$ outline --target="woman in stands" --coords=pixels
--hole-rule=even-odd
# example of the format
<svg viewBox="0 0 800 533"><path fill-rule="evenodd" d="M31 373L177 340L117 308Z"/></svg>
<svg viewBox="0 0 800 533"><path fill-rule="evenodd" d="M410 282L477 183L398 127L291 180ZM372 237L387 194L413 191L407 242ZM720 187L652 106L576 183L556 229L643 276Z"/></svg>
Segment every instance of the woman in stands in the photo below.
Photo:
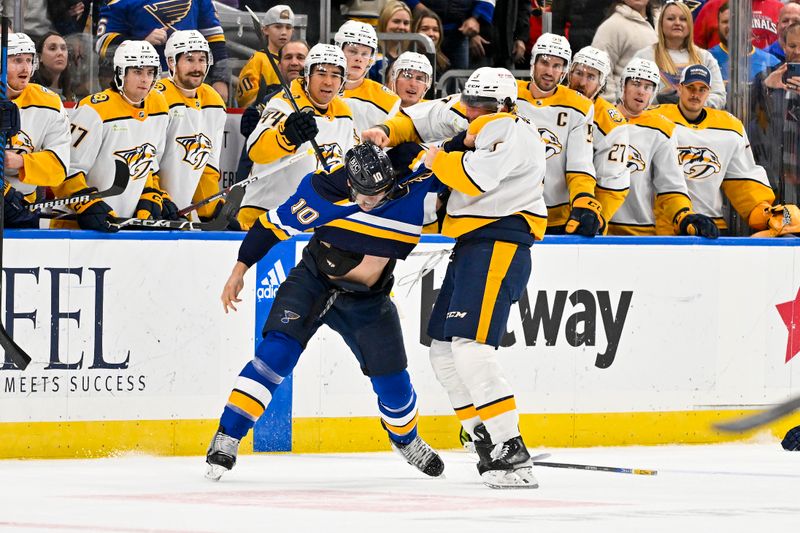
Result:
<svg viewBox="0 0 800 533"><path fill-rule="evenodd" d="M409 33L411 29L412 14L408 6L400 1L392 0L385 5L379 17L377 31L379 33ZM382 54L376 61L369 73L369 78L384 84L391 65L408 46L407 41L390 41L381 43Z"/></svg>
<svg viewBox="0 0 800 533"><path fill-rule="evenodd" d="M63 37L57 32L49 31L36 43L36 49L39 59L39 67L34 74L32 81L46 87L60 96L62 101L75 101L76 97L73 89L71 72L69 64L69 54L67 44Z"/></svg>

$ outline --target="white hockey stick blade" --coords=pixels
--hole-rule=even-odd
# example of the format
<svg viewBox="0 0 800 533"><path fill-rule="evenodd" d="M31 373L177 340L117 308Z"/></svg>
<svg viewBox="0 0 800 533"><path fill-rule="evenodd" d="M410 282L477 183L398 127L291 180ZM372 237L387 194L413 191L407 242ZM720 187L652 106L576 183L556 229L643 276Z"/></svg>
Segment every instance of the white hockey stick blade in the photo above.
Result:
<svg viewBox="0 0 800 533"><path fill-rule="evenodd" d="M747 416L728 422L718 423L714 424L715 428L721 431L735 433L739 433L758 428L787 416L800 409L800 396L798 396L778 404L762 412Z"/></svg>
<svg viewBox="0 0 800 533"><path fill-rule="evenodd" d="M69 197L37 202L29 205L28 208L32 211L43 208L58 207L69 205L75 203L83 203L88 201L116 196L125 191L130 177L128 167L125 163L118 160L114 162L116 166L114 181L109 189L86 194L74 195Z"/></svg>

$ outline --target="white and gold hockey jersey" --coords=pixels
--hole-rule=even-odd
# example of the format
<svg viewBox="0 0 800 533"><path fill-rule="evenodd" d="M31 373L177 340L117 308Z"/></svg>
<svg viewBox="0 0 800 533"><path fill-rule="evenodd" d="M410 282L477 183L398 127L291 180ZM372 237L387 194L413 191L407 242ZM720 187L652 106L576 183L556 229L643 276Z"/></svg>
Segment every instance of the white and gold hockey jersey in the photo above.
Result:
<svg viewBox="0 0 800 533"><path fill-rule="evenodd" d="M580 193L595 195L596 182L593 156L592 134L594 111L591 101L579 93L564 86L558 86L552 95L539 99L533 97L529 89L529 81L518 81L517 114L531 121L537 128L544 144L547 161L544 198L548 209L548 226L563 226L567 223L573 199Z"/></svg>
<svg viewBox="0 0 800 533"><path fill-rule="evenodd" d="M6 168L5 177L13 187L33 201L37 186L53 187L62 183L66 177L70 162L70 145L71 141L68 116L65 111L59 96L41 85L31 83L13 100L19 109L21 130L8 142L9 149L21 155L23 159L23 166L20 170Z"/></svg>
<svg viewBox="0 0 800 533"><path fill-rule="evenodd" d="M398 112L400 105L400 97L386 87L370 79L364 79L362 84L357 88L344 91L342 98L352 111L357 133L382 123L388 118L392 117Z"/></svg>
<svg viewBox="0 0 800 533"><path fill-rule="evenodd" d="M619 110L601 97L597 97L594 103L594 115L593 130L594 164L597 182L595 195L602 206L602 216L609 221L623 203L630 187L630 174L627 168L626 158L629 144L629 130L627 122Z"/></svg>
<svg viewBox="0 0 800 533"><path fill-rule="evenodd" d="M169 125L167 131L164 152L160 160L159 180L161 189L167 192L180 210L219 191L219 160L222 147L226 117L226 107L218 93L207 84L202 84L197 90L194 98L186 97L175 85L171 79L164 79L156 84L155 89L165 97L169 110ZM200 215L207 216L211 214L216 206L216 201L200 209Z"/></svg>
<svg viewBox="0 0 800 533"><path fill-rule="evenodd" d="M270 100L262 113L259 123L247 140L247 155L254 163L249 176L264 176L246 187L246 192L238 217L243 230L249 229L261 213L279 207L295 190L304 176L321 168L314 154L307 155L288 167L272 170L282 164L281 159L296 153L301 153L311 148L310 143L304 143L298 147L289 144L283 134L284 120L294 111L284 94L279 94ZM313 106L304 91L298 78L290 84L292 95L300 108L310 107L315 110L314 115L319 131L315 139L326 158L330 168L343 163L344 155L357 141L354 129L353 115L346 103L339 97L334 98L324 113Z"/></svg>
<svg viewBox="0 0 800 533"><path fill-rule="evenodd" d="M434 159L432 170L439 180L452 189L442 230L443 235L456 238L505 217L515 215L523 217L527 222L535 239L543 238L547 224L547 211L544 199L545 162L544 157L545 147L535 127L528 120L510 113L495 113L477 118L469 126L469 133L476 134L474 151L439 152Z"/></svg>
<svg viewBox="0 0 800 533"><path fill-rule="evenodd" d="M455 94L444 98L421 102L402 109L394 116L382 123L388 129L389 145L394 146L403 142L434 143L446 140L467 129L469 125L465 113L465 109L460 100L460 94Z"/></svg>
<svg viewBox="0 0 800 533"><path fill-rule="evenodd" d="M169 119L167 105L163 95L157 91L150 91L141 108L129 104L116 90L109 89L81 99L72 117L71 125L72 137L70 169L67 178L55 193L58 197L68 196L88 186L103 190L110 187L115 178L115 161L122 160L128 165L130 176L127 187L122 194L103 199L120 217L135 217L135 209L144 188L158 185L156 176L164 148Z"/></svg>
<svg viewBox="0 0 800 533"><path fill-rule="evenodd" d="M712 217L720 229L726 229L727 225L723 217L723 191L743 219L747 220L755 207L764 202L770 205L774 202L775 196L764 169L756 165L747 135L741 121L726 111L709 108L704 109L705 115L698 123L689 123L676 104L668 104L657 108L660 113L676 124L677 156L687 183L688 191L695 212Z"/></svg>
<svg viewBox="0 0 800 533"><path fill-rule="evenodd" d="M627 160L630 173L630 190L624 202L609 223L609 235L674 235L673 224L678 213L685 209L691 209L691 202L688 195L686 184L677 160L677 143L674 135L675 125L655 110L649 109L637 117L628 119L629 137L629 146Z"/></svg>

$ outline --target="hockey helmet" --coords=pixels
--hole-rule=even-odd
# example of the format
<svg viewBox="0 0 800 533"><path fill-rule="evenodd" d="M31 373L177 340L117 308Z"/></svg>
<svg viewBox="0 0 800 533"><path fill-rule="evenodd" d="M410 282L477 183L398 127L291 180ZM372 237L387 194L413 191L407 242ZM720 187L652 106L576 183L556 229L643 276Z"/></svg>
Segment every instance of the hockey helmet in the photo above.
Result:
<svg viewBox="0 0 800 533"><path fill-rule="evenodd" d="M543 55L558 57L564 59L565 63L562 78L568 71L572 55L571 48L567 39L563 36L550 33L543 33L537 40L533 46L531 52L531 68L535 64L538 56Z"/></svg>
<svg viewBox="0 0 800 533"><path fill-rule="evenodd" d="M489 109L494 112L498 112L502 106L506 106L511 110L515 105L518 92L516 81L511 72L503 68L481 67L474 71L467 81L461 94L461 102L467 106Z"/></svg>
<svg viewBox="0 0 800 533"><path fill-rule="evenodd" d="M339 29L334 36L334 42L337 47L342 48L347 44L358 44L370 47L373 51L373 60L378 46L378 39L374 28L370 25L366 23L353 20L348 20Z"/></svg>
<svg viewBox="0 0 800 533"><path fill-rule="evenodd" d="M622 79L623 88L628 79L640 79L651 82L658 88L660 81L660 74L658 66L655 62L639 57L635 57L628 63L623 71Z"/></svg>
<svg viewBox="0 0 800 533"><path fill-rule="evenodd" d="M8 38L8 42L7 55L9 56L28 54L32 54L32 69L31 74L36 71L39 65L39 61L34 42L32 40L26 33L9 33Z"/></svg>
<svg viewBox="0 0 800 533"><path fill-rule="evenodd" d="M411 70L424 73L427 77L426 87L429 88L432 82L433 70L432 66L429 60L425 55L414 52L408 51L400 54L392 66L392 81L395 82L398 76L401 71Z"/></svg>
<svg viewBox="0 0 800 533"><path fill-rule="evenodd" d="M395 173L389 156L381 149L372 143L364 142L353 147L345 154L345 167L349 183L351 201L355 201L357 193L368 196L375 196L382 193L386 193L384 197L373 209L382 205L391 199L391 193L396 186Z"/></svg>
<svg viewBox="0 0 800 533"><path fill-rule="evenodd" d="M208 63L206 70L206 75L213 62L213 57L208 43L204 36L197 30L179 30L172 33L166 43L164 52L168 67L173 71L178 59L178 55L188 52L198 51L207 53Z"/></svg>
<svg viewBox="0 0 800 533"><path fill-rule="evenodd" d="M611 71L611 63L610 58L606 52L597 48L590 46L586 46L576 53L572 61L573 67L579 64L584 65L597 70L600 72L600 88L604 86L607 78Z"/></svg>
<svg viewBox="0 0 800 533"><path fill-rule="evenodd" d="M155 73L153 86L160 76L160 58L154 47L148 41L143 41L125 40L116 49L113 60L114 68L114 76L113 81L118 90L122 91L124 76L128 68L138 68L155 67Z"/></svg>
<svg viewBox="0 0 800 533"><path fill-rule="evenodd" d="M342 69L342 88L346 77L347 65L347 61L340 47L328 44L316 44L308 52L304 65L304 77L307 86L312 69L314 65L326 64L338 66Z"/></svg>

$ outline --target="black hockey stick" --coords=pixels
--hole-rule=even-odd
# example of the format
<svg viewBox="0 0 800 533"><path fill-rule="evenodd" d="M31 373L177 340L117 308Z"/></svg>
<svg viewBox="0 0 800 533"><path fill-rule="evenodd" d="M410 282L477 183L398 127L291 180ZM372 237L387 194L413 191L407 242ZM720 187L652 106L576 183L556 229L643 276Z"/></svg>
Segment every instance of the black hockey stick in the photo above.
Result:
<svg viewBox="0 0 800 533"><path fill-rule="evenodd" d="M720 431L740 433L763 426L784 417L792 413L800 408L800 396L798 396L778 404L764 411L737 419L730 422L717 423L713 426Z"/></svg>
<svg viewBox="0 0 800 533"><path fill-rule="evenodd" d="M595 471L640 475L654 476L658 474L656 470L615 467L565 463L533 461L533 465L546 467L572 469Z"/></svg>
<svg viewBox="0 0 800 533"><path fill-rule="evenodd" d="M0 22L0 47L2 51L0 55L0 96L0 100L7 101L7 61L9 20L3 12ZM21 370L25 370L31 361L30 356L16 344L6 330L4 325L0 321L0 345L16 366ZM0 134L0 182L4 187L5 183L4 163L7 138L6 131L2 130ZM3 293L2 288L2 258L4 223L4 200L0 205L0 297Z"/></svg>
<svg viewBox="0 0 800 533"><path fill-rule="evenodd" d="M229 223L235 216L243 199L245 190L242 188L235 188L229 194L226 202L222 207L214 219L206 222L162 220L150 220L134 218L120 218L116 219L115 224L121 229L152 230L179 230L202 231L220 231L226 229Z"/></svg>
<svg viewBox="0 0 800 533"><path fill-rule="evenodd" d="M196 203L179 210L177 215L183 216L219 198L226 196L235 188L242 188L270 174L260 174L251 176L239 182L235 183L208 197ZM270 168L271 173L275 172L291 165L308 155L313 155L313 151L310 149L305 152L294 154L276 162L274 167Z"/></svg>
<svg viewBox="0 0 800 533"><path fill-rule="evenodd" d="M128 166L121 161L117 160L115 162L116 167L115 172L114 181L108 189L91 193L73 195L73 196L37 202L29 205L30 210L54 207L59 207L76 203L82 203L97 199L101 199L118 195L125 191L130 178Z"/></svg>
<svg viewBox="0 0 800 533"><path fill-rule="evenodd" d="M270 53L267 40L263 32L261 23L255 13L247 6L245 6L252 19L254 30L265 53L277 77L284 93L295 112L301 112L282 73L281 73L275 60ZM330 168L324 155L318 145L315 139L310 139L310 143L318 159L324 170L328 171Z"/></svg>

